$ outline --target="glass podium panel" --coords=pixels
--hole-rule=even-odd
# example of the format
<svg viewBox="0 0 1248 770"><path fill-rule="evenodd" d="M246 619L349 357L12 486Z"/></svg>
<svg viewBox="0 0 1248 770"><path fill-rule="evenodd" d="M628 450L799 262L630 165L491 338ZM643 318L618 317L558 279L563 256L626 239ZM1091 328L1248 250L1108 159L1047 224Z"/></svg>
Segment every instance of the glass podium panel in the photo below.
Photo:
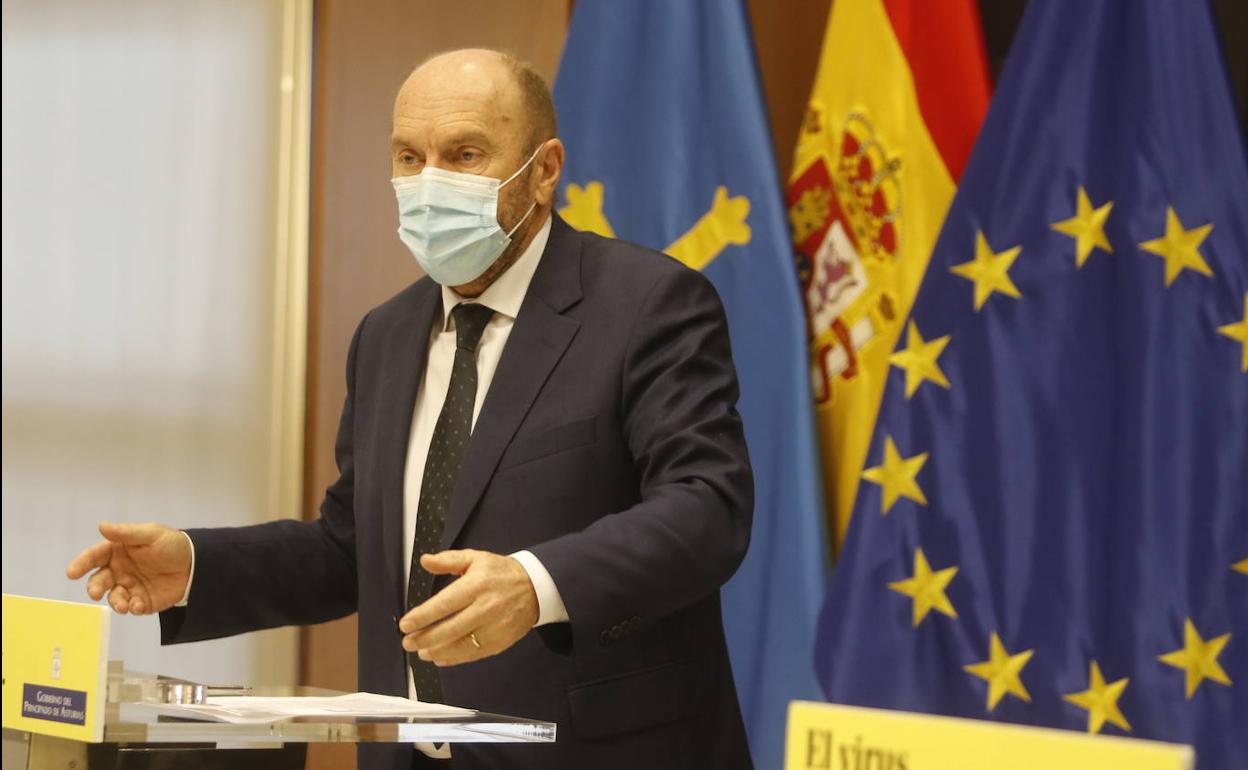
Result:
<svg viewBox="0 0 1248 770"><path fill-rule="evenodd" d="M345 693L312 687L216 688L192 682L126 670L120 661L110 661L102 744L93 744L38 734L4 729L4 770L98 770L192 768L237 770L302 768L307 743L553 743L556 739L556 723L480 712L429 717L354 717L342 715L287 718L270 722L231 723L170 716L167 705L209 705L213 696L337 696Z"/></svg>
<svg viewBox="0 0 1248 770"><path fill-rule="evenodd" d="M338 742L356 743L365 742L403 743L426 742L554 742L557 728L554 723L480 712L455 717L294 717L273 722L240 724L179 718L157 713L143 704L203 704L215 696L331 696L344 694L328 689L293 686L254 688L215 688L195 683L126 670L118 661L110 662L108 705L104 730L105 743L225 743L239 747L254 744Z"/></svg>

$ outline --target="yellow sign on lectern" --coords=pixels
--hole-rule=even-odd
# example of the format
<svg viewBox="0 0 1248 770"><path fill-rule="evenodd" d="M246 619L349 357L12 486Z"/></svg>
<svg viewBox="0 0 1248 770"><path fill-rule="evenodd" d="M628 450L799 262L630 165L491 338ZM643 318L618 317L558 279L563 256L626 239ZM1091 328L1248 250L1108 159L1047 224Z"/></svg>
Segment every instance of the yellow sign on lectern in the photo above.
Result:
<svg viewBox="0 0 1248 770"><path fill-rule="evenodd" d="M984 721L818 703L794 701L789 706L785 770L1054 770L1103 770L1119 768L1134 770L1189 770L1193 767L1194 751L1188 746L1121 737L1092 735L1062 730Z"/></svg>
<svg viewBox="0 0 1248 770"><path fill-rule="evenodd" d="M107 606L50 600L3 594L3 728L92 742L102 742L105 712L109 632L109 610Z"/></svg>

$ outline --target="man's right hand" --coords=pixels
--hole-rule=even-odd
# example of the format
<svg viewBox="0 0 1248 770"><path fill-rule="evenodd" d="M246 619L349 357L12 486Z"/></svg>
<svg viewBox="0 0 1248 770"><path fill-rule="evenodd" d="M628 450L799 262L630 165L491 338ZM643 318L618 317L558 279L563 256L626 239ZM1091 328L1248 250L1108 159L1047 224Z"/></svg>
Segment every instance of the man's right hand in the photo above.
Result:
<svg viewBox="0 0 1248 770"><path fill-rule="evenodd" d="M70 562L67 568L67 577L76 580L94 570L87 582L87 591L92 600L99 600L107 594L109 603L118 614L147 614L168 609L180 601L185 594L190 576L192 553L189 539L182 531L156 524L114 524L103 522L98 527L105 539L84 550Z"/></svg>

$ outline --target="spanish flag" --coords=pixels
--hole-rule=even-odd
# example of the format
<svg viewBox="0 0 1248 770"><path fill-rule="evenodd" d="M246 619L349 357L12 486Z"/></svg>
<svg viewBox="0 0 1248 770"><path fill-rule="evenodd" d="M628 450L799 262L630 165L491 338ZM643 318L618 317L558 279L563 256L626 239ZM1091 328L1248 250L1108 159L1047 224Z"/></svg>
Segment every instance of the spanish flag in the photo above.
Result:
<svg viewBox="0 0 1248 770"><path fill-rule="evenodd" d="M890 362L988 104L990 88L975 0L838 0L833 3L814 86L798 142L787 199L807 317L814 392L834 545L838 550L847 529Z"/></svg>

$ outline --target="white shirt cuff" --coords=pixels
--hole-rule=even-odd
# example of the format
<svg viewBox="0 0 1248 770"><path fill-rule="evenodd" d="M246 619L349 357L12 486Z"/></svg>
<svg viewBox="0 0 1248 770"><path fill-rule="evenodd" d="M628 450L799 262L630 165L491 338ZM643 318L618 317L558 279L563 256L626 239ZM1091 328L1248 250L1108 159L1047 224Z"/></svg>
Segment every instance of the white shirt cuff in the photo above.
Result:
<svg viewBox="0 0 1248 770"><path fill-rule="evenodd" d="M535 590L539 607L539 616L534 627L559 622L569 622L569 617L560 593L553 579L537 557L526 549L512 554L511 557L517 560L525 570Z"/></svg>
<svg viewBox="0 0 1248 770"><path fill-rule="evenodd" d="M183 530L182 534L187 538L191 553L191 561L186 590L181 600L174 605L174 607L186 607L188 602L190 592L194 577L195 563L195 551L193 541L187 533Z"/></svg>

